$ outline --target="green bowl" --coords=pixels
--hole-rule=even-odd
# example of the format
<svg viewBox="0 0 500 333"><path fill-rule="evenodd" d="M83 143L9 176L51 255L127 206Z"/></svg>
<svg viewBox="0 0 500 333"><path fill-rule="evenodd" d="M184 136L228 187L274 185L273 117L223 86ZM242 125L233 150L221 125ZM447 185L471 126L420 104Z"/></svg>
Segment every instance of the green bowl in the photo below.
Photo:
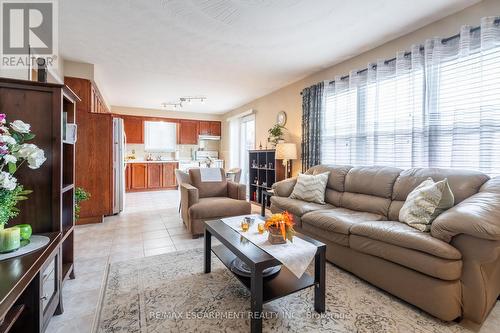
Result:
<svg viewBox="0 0 500 333"><path fill-rule="evenodd" d="M16 226L20 228L20 234L21 240L29 240L32 234L32 230L31 225L27 224L20 224Z"/></svg>

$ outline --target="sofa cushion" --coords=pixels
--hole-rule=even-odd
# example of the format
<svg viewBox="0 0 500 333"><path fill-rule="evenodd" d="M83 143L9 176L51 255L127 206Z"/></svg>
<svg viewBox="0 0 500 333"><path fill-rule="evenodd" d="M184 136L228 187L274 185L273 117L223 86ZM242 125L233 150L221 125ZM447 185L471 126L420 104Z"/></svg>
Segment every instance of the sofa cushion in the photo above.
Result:
<svg viewBox="0 0 500 333"><path fill-rule="evenodd" d="M377 221L385 219L384 216L370 213L355 211L343 208L336 208L334 209L313 211L302 216L302 221L303 225L307 224L326 231L340 233L348 236L351 227L358 223L369 221Z"/></svg>
<svg viewBox="0 0 500 333"><path fill-rule="evenodd" d="M375 222L364 222L353 225L350 230L351 234L362 236L398 246L423 252L445 259L449 259L456 260L461 259L461 253L455 248L449 244L431 236L429 233L423 233L403 223L395 221L379 221Z"/></svg>
<svg viewBox="0 0 500 333"><path fill-rule="evenodd" d="M189 208L189 216L193 219L206 219L242 215L251 213L251 204L244 200L238 200L225 197L210 197L208 198L200 198L198 202Z"/></svg>
<svg viewBox="0 0 500 333"><path fill-rule="evenodd" d="M306 174L315 175L326 172L330 172L328 179L327 188L340 192L344 191L345 178L347 174L352 167L350 166L338 166L322 165L318 165L310 168L304 173Z"/></svg>
<svg viewBox="0 0 500 333"><path fill-rule="evenodd" d="M305 214L312 211L316 210L325 209L330 209L335 207L329 204L324 204L312 203L290 198L284 197L273 196L270 203L280 210L289 212L300 217Z"/></svg>
<svg viewBox="0 0 500 333"><path fill-rule="evenodd" d="M430 276L445 280L451 281L460 279L462 270L462 260L455 260L445 259L419 251L402 247L362 236L354 235L349 235L349 246L353 249L366 254L372 255L415 270Z"/></svg>
<svg viewBox="0 0 500 333"><path fill-rule="evenodd" d="M222 181L218 182L214 182L210 181L209 182L205 182L201 180L201 176L200 169L190 169L189 172L191 183L194 187L198 188L199 192L199 198L212 197L222 197L227 196L227 180L225 174L224 169L220 168L221 176Z"/></svg>
<svg viewBox="0 0 500 333"><path fill-rule="evenodd" d="M349 171L345 178L345 192L349 192L370 195L390 199L392 195L393 186L401 171L401 169L390 167L371 166L369 167L355 167L349 170Z"/></svg>
<svg viewBox="0 0 500 333"><path fill-rule="evenodd" d="M314 225L310 224L304 224L303 222L301 229L302 232L315 238L322 239L329 242L341 245L347 247L349 246L349 236L345 234L334 232L326 231L325 229L319 228Z"/></svg>
<svg viewBox="0 0 500 333"><path fill-rule="evenodd" d="M454 195L456 204L478 192L480 188L489 178L488 176L478 171L457 169L425 168L412 168L402 171L395 183L392 196L393 200L401 201L405 201L409 193L425 180L430 177L436 182L447 178L450 188Z"/></svg>

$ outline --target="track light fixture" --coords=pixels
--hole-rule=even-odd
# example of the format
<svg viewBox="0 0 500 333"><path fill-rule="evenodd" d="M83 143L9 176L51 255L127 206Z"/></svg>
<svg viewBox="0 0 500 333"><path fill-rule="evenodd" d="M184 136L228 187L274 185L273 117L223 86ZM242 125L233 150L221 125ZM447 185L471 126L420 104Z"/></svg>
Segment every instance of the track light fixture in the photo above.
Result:
<svg viewBox="0 0 500 333"><path fill-rule="evenodd" d="M204 104L207 98L205 97L180 97L178 103L174 102L165 102L161 103L161 107L165 109L170 107L174 109L175 110L180 109L182 108L184 103L188 103L191 106L193 101L198 101Z"/></svg>

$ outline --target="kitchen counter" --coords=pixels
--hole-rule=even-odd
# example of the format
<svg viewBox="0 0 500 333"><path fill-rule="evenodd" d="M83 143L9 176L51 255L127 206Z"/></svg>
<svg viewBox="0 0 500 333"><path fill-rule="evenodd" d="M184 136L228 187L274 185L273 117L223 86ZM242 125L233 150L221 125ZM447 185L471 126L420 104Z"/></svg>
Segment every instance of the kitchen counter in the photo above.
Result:
<svg viewBox="0 0 500 333"><path fill-rule="evenodd" d="M138 163L142 164L147 163L177 163L181 162L182 164L182 161L174 160L153 160L149 161L145 160L131 159L133 160L127 160L124 162L129 163Z"/></svg>

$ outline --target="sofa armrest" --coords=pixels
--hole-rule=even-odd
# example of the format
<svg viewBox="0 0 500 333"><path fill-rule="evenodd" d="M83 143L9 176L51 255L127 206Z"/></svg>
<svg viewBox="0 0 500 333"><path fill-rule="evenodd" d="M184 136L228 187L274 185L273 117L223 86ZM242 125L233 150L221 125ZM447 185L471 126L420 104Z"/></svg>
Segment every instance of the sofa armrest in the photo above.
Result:
<svg viewBox="0 0 500 333"><path fill-rule="evenodd" d="M228 193L228 197L233 199L240 200L246 200L246 185L233 182L234 181L228 181L227 184Z"/></svg>
<svg viewBox="0 0 500 333"><path fill-rule="evenodd" d="M293 191L294 188L297 180L297 178L290 178L275 183L271 186L274 191L274 195L282 197L289 197Z"/></svg>
<svg viewBox="0 0 500 333"><path fill-rule="evenodd" d="M490 180L482 186L478 193L466 199L452 208L446 211L437 217L432 224L431 229L431 235L446 242L450 242L455 235L464 234L469 235L477 238L489 240L500 240L500 176Z"/></svg>

